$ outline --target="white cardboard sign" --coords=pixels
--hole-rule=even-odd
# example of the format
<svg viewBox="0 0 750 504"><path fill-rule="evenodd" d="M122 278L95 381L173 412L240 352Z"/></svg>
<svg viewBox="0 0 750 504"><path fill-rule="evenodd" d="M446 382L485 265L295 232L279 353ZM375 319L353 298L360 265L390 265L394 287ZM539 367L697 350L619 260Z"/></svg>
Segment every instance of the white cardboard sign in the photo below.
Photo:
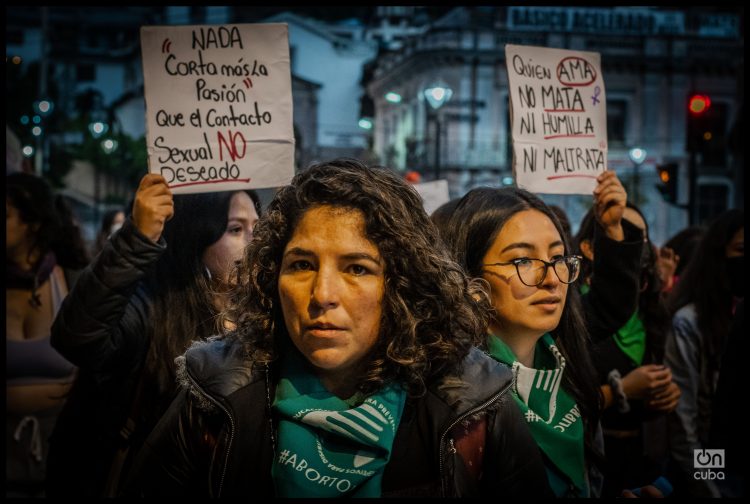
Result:
<svg viewBox="0 0 750 504"><path fill-rule="evenodd" d="M141 41L146 109L147 143L150 172L163 175L174 194L276 187L288 184L294 173L294 145L288 28L286 24L233 24L227 25L171 26L145 26L141 28Z"/></svg>
<svg viewBox="0 0 750 504"><path fill-rule="evenodd" d="M513 145L513 171L518 186L536 193L573 194L591 194L596 185L596 177L607 168L606 96L599 53L528 46L506 45L506 61L509 83L510 111Z"/></svg>

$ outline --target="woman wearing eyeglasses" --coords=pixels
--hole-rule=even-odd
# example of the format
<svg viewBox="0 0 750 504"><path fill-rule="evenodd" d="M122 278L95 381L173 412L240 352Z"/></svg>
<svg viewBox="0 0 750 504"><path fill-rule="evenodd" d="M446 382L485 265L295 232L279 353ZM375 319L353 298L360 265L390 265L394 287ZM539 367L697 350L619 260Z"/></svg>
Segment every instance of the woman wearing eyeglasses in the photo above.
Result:
<svg viewBox="0 0 750 504"><path fill-rule="evenodd" d="M535 440L543 453L550 485L557 496L597 496L601 487L601 478L593 462L601 460L601 441L595 441L598 428L600 399L594 371L588 353L588 333L578 290L569 287L579 276L581 257L570 253L570 246L557 218L543 201L527 191L515 188L482 188L472 190L462 198L452 216L446 240L470 276L484 279L489 285L494 310L485 350L497 360L511 366L514 374L514 398L522 410ZM624 196L608 183L611 175L602 175L593 201L605 220L620 220Z"/></svg>

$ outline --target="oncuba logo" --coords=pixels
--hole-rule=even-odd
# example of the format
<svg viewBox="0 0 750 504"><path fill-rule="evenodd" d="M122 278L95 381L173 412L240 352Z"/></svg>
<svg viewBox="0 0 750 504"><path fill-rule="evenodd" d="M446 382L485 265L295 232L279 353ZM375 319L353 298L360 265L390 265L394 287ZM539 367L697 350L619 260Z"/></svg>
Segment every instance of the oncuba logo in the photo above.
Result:
<svg viewBox="0 0 750 504"><path fill-rule="evenodd" d="M725 454L723 449L694 449L694 467L696 470L693 475L695 480L725 480L724 471L715 471L712 469L724 469L725 465Z"/></svg>

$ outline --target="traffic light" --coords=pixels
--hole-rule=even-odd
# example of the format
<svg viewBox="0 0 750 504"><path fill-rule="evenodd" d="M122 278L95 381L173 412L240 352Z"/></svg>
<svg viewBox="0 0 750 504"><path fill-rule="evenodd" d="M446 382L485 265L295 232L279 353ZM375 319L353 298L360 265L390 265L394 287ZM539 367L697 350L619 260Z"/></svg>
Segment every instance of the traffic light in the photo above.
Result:
<svg viewBox="0 0 750 504"><path fill-rule="evenodd" d="M695 115L699 115L704 113L710 108L711 102L710 98L706 95L699 94L695 94L690 97L688 107L690 112Z"/></svg>
<svg viewBox="0 0 750 504"><path fill-rule="evenodd" d="M656 166L659 178L659 182L656 187L662 195L663 199L668 203L673 204L677 204L677 192L679 167L677 163L672 162L658 165Z"/></svg>
<svg viewBox="0 0 750 504"><path fill-rule="evenodd" d="M709 96L704 94L694 94L689 96L688 105L688 113L687 122L688 126L687 141L687 150L691 152L700 150L705 146L705 142L711 139L711 134L708 127L707 121L710 114L708 112L711 107L711 100ZM708 139L706 137L708 131Z"/></svg>

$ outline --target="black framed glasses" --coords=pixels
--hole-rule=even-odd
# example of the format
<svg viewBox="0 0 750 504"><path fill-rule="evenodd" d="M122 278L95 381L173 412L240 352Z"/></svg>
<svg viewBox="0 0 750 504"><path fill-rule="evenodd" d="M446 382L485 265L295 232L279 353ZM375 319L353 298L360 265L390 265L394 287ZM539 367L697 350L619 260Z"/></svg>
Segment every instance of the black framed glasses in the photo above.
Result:
<svg viewBox="0 0 750 504"><path fill-rule="evenodd" d="M550 262L539 259L531 258L519 258L506 262L484 264L484 266L499 266L514 265L520 280L523 284L532 287L536 287L542 284L546 277L548 268L552 267L557 277L562 283L569 284L575 281L579 276L582 257L577 255L567 255L554 260Z"/></svg>

